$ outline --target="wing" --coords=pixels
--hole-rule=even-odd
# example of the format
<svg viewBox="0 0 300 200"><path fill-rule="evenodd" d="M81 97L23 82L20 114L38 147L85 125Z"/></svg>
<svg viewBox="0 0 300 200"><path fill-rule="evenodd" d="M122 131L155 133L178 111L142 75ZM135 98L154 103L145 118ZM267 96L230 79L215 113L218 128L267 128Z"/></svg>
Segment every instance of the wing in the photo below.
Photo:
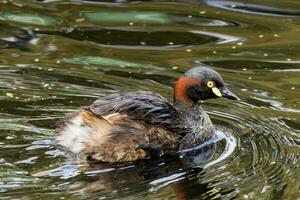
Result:
<svg viewBox="0 0 300 200"><path fill-rule="evenodd" d="M101 98L97 100L91 105L87 109L96 115L102 116L107 115L113 113L122 113L127 114L130 119L140 121L146 124L152 125L163 128L172 132L176 129L175 125L177 124L178 118L178 112L166 99L159 95L148 92L133 92L131 93L118 93L114 94Z"/></svg>
<svg viewBox="0 0 300 200"><path fill-rule="evenodd" d="M136 92L134 93L118 93L107 96L97 100L92 105L83 108L78 112L71 115L63 120L57 129L57 138L58 144L68 151L77 154L86 154L95 159L110 162L118 162L135 160L149 156L153 153L167 153L173 151L178 148L179 141L182 137L172 130L176 124L178 114L176 109L164 98L158 95L146 92Z"/></svg>
<svg viewBox="0 0 300 200"><path fill-rule="evenodd" d="M125 114L115 113L102 116L96 115L82 108L79 112L73 114L65 119L57 130L57 144L69 152L77 154L83 154L87 155L91 158L107 162L117 162L132 161L162 153L164 148L167 152L178 148L178 143L181 138L178 135L170 133L164 129L148 126L131 119Z"/></svg>

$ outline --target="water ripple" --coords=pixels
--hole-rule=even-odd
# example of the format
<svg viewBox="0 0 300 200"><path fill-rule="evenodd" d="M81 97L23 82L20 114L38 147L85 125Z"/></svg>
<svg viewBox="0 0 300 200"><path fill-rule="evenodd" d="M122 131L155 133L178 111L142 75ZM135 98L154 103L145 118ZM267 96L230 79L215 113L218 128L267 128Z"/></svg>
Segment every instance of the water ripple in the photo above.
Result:
<svg viewBox="0 0 300 200"><path fill-rule="evenodd" d="M42 194L45 198L92 199L97 198L120 199L128 198L179 199L276 199L297 199L299 195L299 155L300 151L299 102L299 11L294 9L300 4L295 1L260 2L228 1L217 0L196 2L136 1L50 1L0 1L0 150L0 188L1 198L39 199ZM192 150L180 152L179 156L121 164L93 163L81 158L68 157L56 147L52 137L55 123L67 113L77 110L80 106L89 104L99 97L119 91L151 90L172 100L172 87L177 77L193 65L197 65L197 61L209 65L218 70L228 85L242 100L234 102L222 99L210 100L203 103L218 131L212 141Z"/></svg>

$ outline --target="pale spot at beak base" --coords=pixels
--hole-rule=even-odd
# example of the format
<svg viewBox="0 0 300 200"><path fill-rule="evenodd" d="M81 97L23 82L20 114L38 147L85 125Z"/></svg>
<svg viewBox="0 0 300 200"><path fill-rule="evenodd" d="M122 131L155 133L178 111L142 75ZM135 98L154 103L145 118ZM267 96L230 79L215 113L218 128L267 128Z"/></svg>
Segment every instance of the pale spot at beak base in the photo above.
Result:
<svg viewBox="0 0 300 200"><path fill-rule="evenodd" d="M217 87L213 87L212 90L212 91L216 96L221 97L222 97L222 95L220 91Z"/></svg>

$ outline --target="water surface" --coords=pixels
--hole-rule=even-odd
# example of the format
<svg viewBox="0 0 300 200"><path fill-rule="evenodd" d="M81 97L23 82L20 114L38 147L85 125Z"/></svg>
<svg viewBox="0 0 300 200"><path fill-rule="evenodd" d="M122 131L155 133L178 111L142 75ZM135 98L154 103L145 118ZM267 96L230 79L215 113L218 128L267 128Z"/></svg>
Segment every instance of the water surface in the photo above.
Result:
<svg viewBox="0 0 300 200"><path fill-rule="evenodd" d="M299 162L300 148L300 4L298 0L237 1L208 0L204 1L79 1L35 1L1 0L0 5L0 181L1 199L84 199L219 199L300 199L300 183ZM171 158L113 165L106 164L88 163L84 160L75 161L64 157L53 143L53 132L56 122L66 114L94 101L97 97L120 91L148 90L159 93L172 100L172 86L177 77L197 63L208 64L221 73L230 88L240 97L242 101L232 101L224 99L209 100L202 103L219 131L212 145L208 145L191 155L185 154L181 159Z"/></svg>

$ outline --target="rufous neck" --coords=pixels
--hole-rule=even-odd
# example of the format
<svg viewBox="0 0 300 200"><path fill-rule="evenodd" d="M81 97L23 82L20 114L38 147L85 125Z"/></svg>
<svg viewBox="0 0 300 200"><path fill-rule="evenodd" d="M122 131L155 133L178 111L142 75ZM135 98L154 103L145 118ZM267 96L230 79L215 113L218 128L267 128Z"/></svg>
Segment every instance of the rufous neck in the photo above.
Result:
<svg viewBox="0 0 300 200"><path fill-rule="evenodd" d="M187 94L187 88L194 84L200 83L198 82L200 81L186 76L181 76L176 82L175 86L174 87L174 102L182 104L191 105L195 104L194 103L189 97Z"/></svg>

